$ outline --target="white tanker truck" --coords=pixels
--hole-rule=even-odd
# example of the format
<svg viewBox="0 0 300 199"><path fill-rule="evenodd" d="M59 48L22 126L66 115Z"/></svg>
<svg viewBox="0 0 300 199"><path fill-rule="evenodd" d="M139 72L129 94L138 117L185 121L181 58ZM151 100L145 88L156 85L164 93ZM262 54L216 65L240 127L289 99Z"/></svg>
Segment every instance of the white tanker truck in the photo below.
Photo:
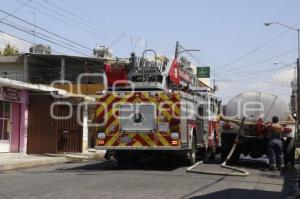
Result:
<svg viewBox="0 0 300 199"><path fill-rule="evenodd" d="M235 151L229 162L234 164L238 163L240 155L242 154L246 156L250 155L253 158L259 158L267 154L267 146L268 140L267 135L268 133L266 128L263 127L267 124L271 122L273 116L278 116L280 123L284 128L283 138L284 148L284 153L285 165L289 162L293 165L295 156L295 122L290 113L288 105L281 99L277 96L269 94L257 92L246 92L238 95L230 100L224 107L221 125L221 140L222 144L221 151L221 158L223 162L228 154L236 139L236 138L242 118L245 117L245 121L239 136L239 142Z"/></svg>

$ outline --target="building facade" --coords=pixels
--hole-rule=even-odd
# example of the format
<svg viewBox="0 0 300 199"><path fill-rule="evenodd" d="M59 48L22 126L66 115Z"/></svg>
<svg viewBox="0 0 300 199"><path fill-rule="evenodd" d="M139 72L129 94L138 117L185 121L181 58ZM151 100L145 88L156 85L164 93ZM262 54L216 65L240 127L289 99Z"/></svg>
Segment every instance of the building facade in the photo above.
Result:
<svg viewBox="0 0 300 199"><path fill-rule="evenodd" d="M28 100L28 91L25 89L18 89L10 87L0 87L0 152L26 152L27 140L27 126L28 106L27 108Z"/></svg>

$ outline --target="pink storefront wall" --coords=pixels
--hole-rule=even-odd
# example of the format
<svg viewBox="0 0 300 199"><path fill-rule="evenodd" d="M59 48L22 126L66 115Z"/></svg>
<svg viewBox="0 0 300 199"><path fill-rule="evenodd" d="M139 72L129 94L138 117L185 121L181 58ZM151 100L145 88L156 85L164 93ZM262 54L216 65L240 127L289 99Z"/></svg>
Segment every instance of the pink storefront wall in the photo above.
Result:
<svg viewBox="0 0 300 199"><path fill-rule="evenodd" d="M22 106L18 103L11 103L11 109L12 117L11 124L12 128L11 135L10 148L10 152L14 152L13 153L19 152L20 140L20 106Z"/></svg>
<svg viewBox="0 0 300 199"><path fill-rule="evenodd" d="M21 95L21 102L19 103L12 103L12 128L11 143L10 148L11 152L21 152L26 153L27 143L27 126L28 106L28 91L24 90L22 90Z"/></svg>

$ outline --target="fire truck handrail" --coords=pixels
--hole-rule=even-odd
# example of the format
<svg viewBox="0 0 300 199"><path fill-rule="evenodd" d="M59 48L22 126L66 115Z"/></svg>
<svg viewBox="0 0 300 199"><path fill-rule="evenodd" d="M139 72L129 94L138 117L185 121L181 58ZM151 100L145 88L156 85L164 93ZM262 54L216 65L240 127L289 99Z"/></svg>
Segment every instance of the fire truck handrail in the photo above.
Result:
<svg viewBox="0 0 300 199"><path fill-rule="evenodd" d="M146 52L153 52L155 56L155 67L157 67L157 54L155 50L153 49L147 49L143 51L142 56L142 81L144 84L144 79L145 81L144 76L144 57ZM157 69L154 71L156 71L155 74L156 81L154 82L157 82Z"/></svg>

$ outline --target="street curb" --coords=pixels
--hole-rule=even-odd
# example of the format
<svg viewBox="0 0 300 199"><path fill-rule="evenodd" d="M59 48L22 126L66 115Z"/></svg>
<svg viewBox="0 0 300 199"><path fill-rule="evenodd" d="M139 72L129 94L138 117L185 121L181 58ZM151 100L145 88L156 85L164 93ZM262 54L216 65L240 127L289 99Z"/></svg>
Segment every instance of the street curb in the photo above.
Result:
<svg viewBox="0 0 300 199"><path fill-rule="evenodd" d="M56 158L44 160L37 160L25 162L20 162L8 164L1 164L0 167L0 171L14 170L15 169L25 168L39 166L55 164L66 163L67 161L68 160L64 157L58 157L60 158Z"/></svg>
<svg viewBox="0 0 300 199"><path fill-rule="evenodd" d="M99 161L104 160L104 153L103 155L101 154L95 154L86 156L84 155L72 155L69 154L65 155L65 158L69 160L67 161L78 161L93 160Z"/></svg>

